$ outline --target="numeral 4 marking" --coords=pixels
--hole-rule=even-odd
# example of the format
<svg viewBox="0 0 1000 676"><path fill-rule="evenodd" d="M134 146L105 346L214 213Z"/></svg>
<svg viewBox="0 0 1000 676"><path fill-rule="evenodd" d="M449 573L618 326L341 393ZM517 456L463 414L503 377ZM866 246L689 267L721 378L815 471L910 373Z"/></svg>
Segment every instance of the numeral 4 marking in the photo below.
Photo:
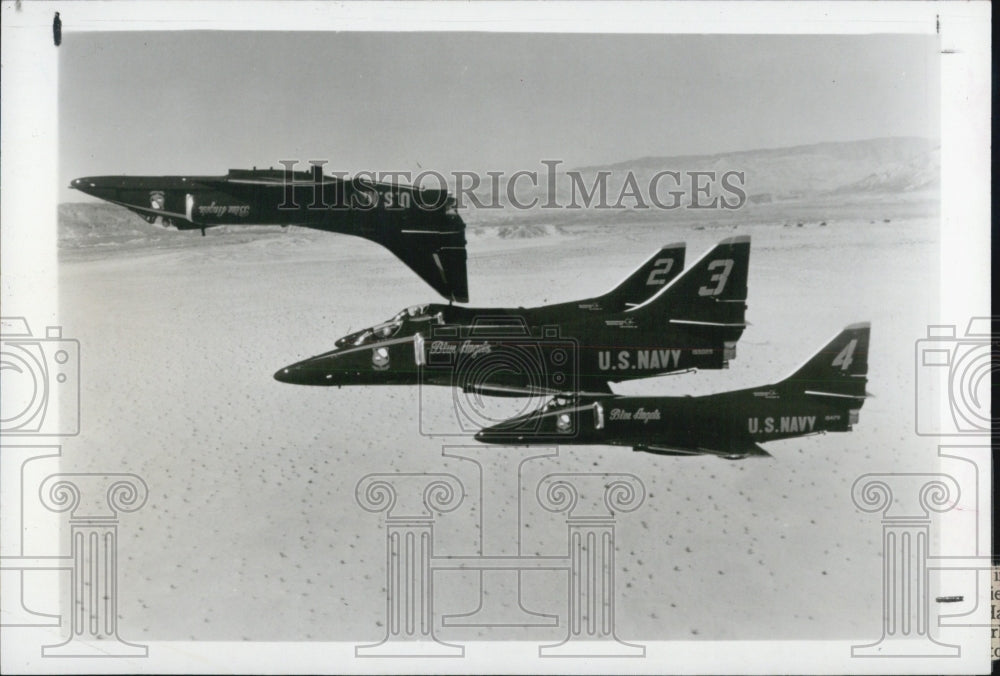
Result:
<svg viewBox="0 0 1000 676"><path fill-rule="evenodd" d="M705 286L701 287L698 291L699 296L715 296L721 294L724 288L735 262L731 259L719 259L711 262L707 267L708 271L720 270L710 277L709 282L715 284L715 287Z"/></svg>
<svg viewBox="0 0 1000 676"><path fill-rule="evenodd" d="M665 278L669 273L676 261L672 258L665 258L656 260L645 285L649 286L654 285L659 286L665 284L667 280Z"/></svg>
<svg viewBox="0 0 1000 676"><path fill-rule="evenodd" d="M853 354L857 344L857 339L852 339L834 359L831 365L834 366L840 366L842 370L847 370L852 362L853 360Z"/></svg>

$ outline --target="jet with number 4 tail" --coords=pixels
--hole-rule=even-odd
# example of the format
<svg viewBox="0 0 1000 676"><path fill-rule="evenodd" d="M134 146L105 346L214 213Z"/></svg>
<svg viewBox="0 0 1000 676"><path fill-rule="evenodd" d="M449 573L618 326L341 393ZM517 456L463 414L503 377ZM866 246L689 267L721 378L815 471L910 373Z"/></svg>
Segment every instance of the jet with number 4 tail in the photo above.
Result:
<svg viewBox="0 0 1000 676"><path fill-rule="evenodd" d="M328 386L363 385L444 385L484 395L517 397L566 392L610 393L609 383L687 370L726 368L735 354L735 346L746 325L745 319L750 242L746 236L723 240L683 272L683 245L665 246L611 292L597 298L532 308L478 309L425 304L402 312L387 322L344 336L333 350L287 366L275 373L276 380L294 384Z"/></svg>
<svg viewBox="0 0 1000 676"><path fill-rule="evenodd" d="M772 441L828 432L848 432L857 421L866 396L870 327L869 323L851 324L790 376L771 385L697 397L654 397L569 395L557 397L538 410L484 429L475 436L479 442L504 445L563 444L630 446L635 450L661 455L683 456L708 454L730 459L770 455L760 444Z"/></svg>
<svg viewBox="0 0 1000 676"><path fill-rule="evenodd" d="M134 211L148 222L184 230L208 228L223 225L293 225L366 238L384 246L449 301L468 302L465 224L457 213L455 201L447 192L371 181L358 177L351 179L326 176L314 164L312 173L281 170L230 170L226 176L103 176L74 179L69 187Z"/></svg>

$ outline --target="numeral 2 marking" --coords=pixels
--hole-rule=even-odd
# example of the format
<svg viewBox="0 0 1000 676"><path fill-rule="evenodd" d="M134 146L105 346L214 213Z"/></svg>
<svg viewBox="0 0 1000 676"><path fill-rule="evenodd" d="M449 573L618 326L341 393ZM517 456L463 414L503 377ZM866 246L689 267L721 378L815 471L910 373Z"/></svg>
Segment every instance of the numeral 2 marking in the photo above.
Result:
<svg viewBox="0 0 1000 676"><path fill-rule="evenodd" d="M665 258L656 260L646 282L647 286L655 285L659 286L665 284L667 280L666 278L673 266L675 262L673 258Z"/></svg>

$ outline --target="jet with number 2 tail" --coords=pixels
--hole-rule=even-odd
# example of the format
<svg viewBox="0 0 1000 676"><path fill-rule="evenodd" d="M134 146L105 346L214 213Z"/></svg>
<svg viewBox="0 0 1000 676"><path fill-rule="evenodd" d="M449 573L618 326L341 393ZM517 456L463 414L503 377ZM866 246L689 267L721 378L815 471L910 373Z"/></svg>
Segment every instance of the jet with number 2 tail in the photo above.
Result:
<svg viewBox="0 0 1000 676"><path fill-rule="evenodd" d="M149 222L175 227L180 230L208 228L223 225L292 225L362 237L383 245L449 301L468 302L465 225L457 212L454 199L446 192L364 180L324 176L317 165L312 173L277 170L230 170L226 176L106 176L86 177L73 180L69 187L129 209Z"/></svg>
<svg viewBox="0 0 1000 676"><path fill-rule="evenodd" d="M477 308L436 303L415 306L402 310L389 320L365 329L353 332L336 340L336 348L358 347L383 339L411 335L437 325L470 325L487 317L497 321L504 317L522 320L529 326L559 323L585 313L615 313L634 307L651 298L682 272L685 260L685 243L673 243L664 246L613 288L601 296L580 300L527 308Z"/></svg>
<svg viewBox="0 0 1000 676"><path fill-rule="evenodd" d="M342 338L335 349L280 369L274 377L281 382L323 386L368 385L444 385L484 395L520 397L565 392L610 392L609 383L687 370L726 368L735 354L735 345L744 330L750 243L746 236L723 240L681 274L683 247L676 245L665 247L610 293L592 299L532 308L482 309L421 306L402 312L389 321Z"/></svg>
<svg viewBox="0 0 1000 676"><path fill-rule="evenodd" d="M569 396L557 397L537 411L485 428L475 436L479 442L504 445L559 444L631 446L634 450L661 455L683 456L708 454L730 459L770 455L760 443L828 432L848 432L857 421L866 396L870 327L869 323L851 324L790 376L771 385L697 397Z"/></svg>

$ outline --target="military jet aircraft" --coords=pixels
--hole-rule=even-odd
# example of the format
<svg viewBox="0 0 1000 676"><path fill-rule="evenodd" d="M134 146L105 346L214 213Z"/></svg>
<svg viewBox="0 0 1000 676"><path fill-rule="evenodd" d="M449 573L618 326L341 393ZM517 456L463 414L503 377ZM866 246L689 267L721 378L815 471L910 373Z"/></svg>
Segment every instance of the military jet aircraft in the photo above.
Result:
<svg viewBox="0 0 1000 676"><path fill-rule="evenodd" d="M69 187L134 211L149 222L184 229L204 229L221 225L294 225L363 237L383 245L450 301L468 302L465 225L456 209L454 199L445 191L374 182L357 177L349 179L323 175L320 167L314 165L312 173L281 170L230 170L226 176L100 176L74 179Z"/></svg>
<svg viewBox="0 0 1000 676"><path fill-rule="evenodd" d="M423 306L408 310L386 323L344 337L333 350L283 368L273 376L281 382L317 386L430 384L459 387L465 391L488 395L520 397L567 392L611 392L608 383L697 368L726 368L744 329L750 240L744 236L723 240L687 270L671 278L680 248L664 248L612 292L596 299L535 308L476 310Z"/></svg>
<svg viewBox="0 0 1000 676"><path fill-rule="evenodd" d="M552 444L631 446L635 450L661 455L682 456L709 454L728 459L770 455L759 443L820 433L850 431L857 420L866 396L870 327L869 323L850 324L805 364L782 381L770 385L698 397L658 397L573 395L556 397L540 409L481 430L474 438L485 443L511 445Z"/></svg>
<svg viewBox="0 0 1000 676"><path fill-rule="evenodd" d="M360 346L386 338L411 335L437 325L470 325L477 320L483 329L485 319L506 321L523 319L529 326L557 323L583 313L599 313L620 312L648 300L683 271L685 256L685 243L673 243L664 246L624 279L610 291L601 296L575 301L528 308L506 309L465 307L439 303L414 306L404 309L385 322L349 334L335 341L336 347L341 348Z"/></svg>

